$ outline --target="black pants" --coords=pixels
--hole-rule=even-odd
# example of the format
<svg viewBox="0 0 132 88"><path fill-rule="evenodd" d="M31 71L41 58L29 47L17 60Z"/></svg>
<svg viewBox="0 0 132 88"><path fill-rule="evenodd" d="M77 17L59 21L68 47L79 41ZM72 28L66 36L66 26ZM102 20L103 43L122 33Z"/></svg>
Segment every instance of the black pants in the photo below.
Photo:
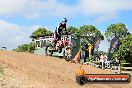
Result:
<svg viewBox="0 0 132 88"><path fill-rule="evenodd" d="M61 34L56 32L55 33L55 39L57 40L61 40Z"/></svg>

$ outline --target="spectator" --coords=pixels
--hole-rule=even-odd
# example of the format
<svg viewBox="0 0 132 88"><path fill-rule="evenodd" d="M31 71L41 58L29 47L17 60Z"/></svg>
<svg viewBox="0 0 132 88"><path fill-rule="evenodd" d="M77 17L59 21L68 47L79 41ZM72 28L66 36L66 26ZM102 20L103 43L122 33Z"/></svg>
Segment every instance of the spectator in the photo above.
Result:
<svg viewBox="0 0 132 88"><path fill-rule="evenodd" d="M118 55L116 55L114 63L115 63L115 66L119 66L120 62Z"/></svg>
<svg viewBox="0 0 132 88"><path fill-rule="evenodd" d="M92 47L92 43L89 43L88 52L89 50L89 59L91 59L93 46Z"/></svg>
<svg viewBox="0 0 132 88"><path fill-rule="evenodd" d="M81 42L81 54L80 59L80 63L84 63L84 60L86 56L85 53L86 46L86 42L84 38L83 38Z"/></svg>
<svg viewBox="0 0 132 88"><path fill-rule="evenodd" d="M85 50L84 46L82 46L81 51L80 63L84 63L85 55Z"/></svg>
<svg viewBox="0 0 132 88"><path fill-rule="evenodd" d="M106 54L103 54L104 58L104 61L107 61L108 58Z"/></svg>
<svg viewBox="0 0 132 88"><path fill-rule="evenodd" d="M105 53L101 53L100 60L100 66L102 67L103 64L105 60L104 57L105 59L104 54Z"/></svg>
<svg viewBox="0 0 132 88"><path fill-rule="evenodd" d="M100 62L104 62L104 58L105 58L103 53L101 53L100 60Z"/></svg>

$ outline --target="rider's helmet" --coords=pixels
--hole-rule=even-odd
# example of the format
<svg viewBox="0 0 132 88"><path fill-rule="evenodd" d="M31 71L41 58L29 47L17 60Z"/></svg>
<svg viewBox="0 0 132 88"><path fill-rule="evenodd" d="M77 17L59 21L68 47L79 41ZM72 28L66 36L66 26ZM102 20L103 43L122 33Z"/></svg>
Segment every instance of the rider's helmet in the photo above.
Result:
<svg viewBox="0 0 132 88"><path fill-rule="evenodd" d="M63 18L62 21L62 23L66 24L67 23L67 19L65 18Z"/></svg>

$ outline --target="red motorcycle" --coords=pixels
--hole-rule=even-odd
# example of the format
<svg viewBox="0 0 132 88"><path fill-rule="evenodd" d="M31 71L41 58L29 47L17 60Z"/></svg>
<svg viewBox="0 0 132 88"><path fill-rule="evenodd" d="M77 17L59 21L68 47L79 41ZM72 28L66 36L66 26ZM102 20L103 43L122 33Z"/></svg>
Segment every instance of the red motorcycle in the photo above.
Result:
<svg viewBox="0 0 132 88"><path fill-rule="evenodd" d="M49 55L52 56L53 52L57 52L61 53L62 52L62 48L64 48L68 45L68 41L64 41L60 40L57 41L55 40L53 41L46 46L45 51L45 55Z"/></svg>

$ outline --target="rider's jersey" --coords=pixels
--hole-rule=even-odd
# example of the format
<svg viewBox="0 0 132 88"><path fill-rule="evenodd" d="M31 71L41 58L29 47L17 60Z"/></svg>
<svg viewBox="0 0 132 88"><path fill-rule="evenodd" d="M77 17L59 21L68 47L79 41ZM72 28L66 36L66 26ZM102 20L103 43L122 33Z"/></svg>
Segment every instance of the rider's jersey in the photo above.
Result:
<svg viewBox="0 0 132 88"><path fill-rule="evenodd" d="M60 23L56 28L56 31L59 35L61 33L64 28L66 31L66 24L64 24Z"/></svg>

